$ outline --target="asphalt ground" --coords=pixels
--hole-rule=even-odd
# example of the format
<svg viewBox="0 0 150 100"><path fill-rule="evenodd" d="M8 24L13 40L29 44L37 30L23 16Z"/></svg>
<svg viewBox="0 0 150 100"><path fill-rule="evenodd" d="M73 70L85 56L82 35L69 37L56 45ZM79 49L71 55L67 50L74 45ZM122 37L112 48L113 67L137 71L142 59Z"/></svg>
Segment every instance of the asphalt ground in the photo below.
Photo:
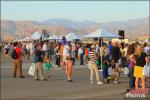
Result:
<svg viewBox="0 0 150 100"><path fill-rule="evenodd" d="M23 73L26 78L23 79L19 78L14 79L12 75L12 60L9 56L7 57L1 54L1 99L4 100L123 100L125 96L126 95L121 95L128 87L129 81L128 77L122 74L119 80L119 84L110 83L106 83L106 80L103 80L105 84L101 85L97 85L95 80L93 84L90 84L89 77L90 76L90 72L86 65L80 66L76 65L74 67L72 76L73 82L67 82L65 72L65 70L56 67L52 70L51 75L51 79L47 81L35 81L33 77L28 74L28 69L32 62L26 59L23 60ZM100 71L100 75L101 77L101 73ZM150 99L146 99L144 100L148 100ZM131 99L126 99L129 100Z"/></svg>

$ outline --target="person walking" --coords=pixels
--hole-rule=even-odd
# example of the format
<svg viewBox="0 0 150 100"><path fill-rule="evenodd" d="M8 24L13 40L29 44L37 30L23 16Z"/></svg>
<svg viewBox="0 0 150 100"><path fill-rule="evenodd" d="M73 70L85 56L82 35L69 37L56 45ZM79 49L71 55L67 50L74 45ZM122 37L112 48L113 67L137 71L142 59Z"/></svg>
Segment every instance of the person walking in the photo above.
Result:
<svg viewBox="0 0 150 100"><path fill-rule="evenodd" d="M62 44L58 44L56 48L55 49L56 54L55 57L56 60L55 65L59 67L60 67L60 45Z"/></svg>
<svg viewBox="0 0 150 100"><path fill-rule="evenodd" d="M89 51L90 60L88 64L89 65L90 73L90 80L92 85L93 83L93 75L95 71L96 76L97 84L102 84L104 83L100 81L98 67L97 69L96 60L97 58L95 52L94 53L95 47L93 44L91 47L90 53Z"/></svg>
<svg viewBox="0 0 150 100"><path fill-rule="evenodd" d="M9 50L9 46L7 42L4 47L5 51L5 56L9 57L8 56Z"/></svg>
<svg viewBox="0 0 150 100"><path fill-rule="evenodd" d="M66 65L66 73L68 82L72 82L71 78L72 70L72 59L70 54L65 55L67 56L66 60L67 58Z"/></svg>

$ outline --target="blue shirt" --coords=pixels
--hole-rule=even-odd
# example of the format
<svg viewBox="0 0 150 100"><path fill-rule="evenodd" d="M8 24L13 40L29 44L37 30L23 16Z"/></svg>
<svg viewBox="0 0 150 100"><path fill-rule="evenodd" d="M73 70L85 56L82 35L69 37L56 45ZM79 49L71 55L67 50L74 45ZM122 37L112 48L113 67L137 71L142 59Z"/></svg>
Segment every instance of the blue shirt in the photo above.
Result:
<svg viewBox="0 0 150 100"><path fill-rule="evenodd" d="M110 53L111 54L113 46L111 45L108 46Z"/></svg>

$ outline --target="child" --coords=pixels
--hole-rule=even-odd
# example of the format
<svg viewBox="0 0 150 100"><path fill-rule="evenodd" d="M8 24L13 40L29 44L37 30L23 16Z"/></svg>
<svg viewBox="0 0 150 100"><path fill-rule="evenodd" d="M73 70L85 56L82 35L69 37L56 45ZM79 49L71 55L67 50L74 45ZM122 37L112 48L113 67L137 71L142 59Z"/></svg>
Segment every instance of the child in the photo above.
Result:
<svg viewBox="0 0 150 100"><path fill-rule="evenodd" d="M50 78L50 74L52 67L51 62L50 64L50 60L48 54L46 54L44 58L45 66L45 71L46 69L45 75L46 73L47 78Z"/></svg>
<svg viewBox="0 0 150 100"><path fill-rule="evenodd" d="M67 55L66 68L66 73L68 82L72 82L71 78L72 70L72 62L71 55Z"/></svg>
<svg viewBox="0 0 150 100"><path fill-rule="evenodd" d="M58 48L56 51L56 61L55 65L59 67L60 67L60 50Z"/></svg>

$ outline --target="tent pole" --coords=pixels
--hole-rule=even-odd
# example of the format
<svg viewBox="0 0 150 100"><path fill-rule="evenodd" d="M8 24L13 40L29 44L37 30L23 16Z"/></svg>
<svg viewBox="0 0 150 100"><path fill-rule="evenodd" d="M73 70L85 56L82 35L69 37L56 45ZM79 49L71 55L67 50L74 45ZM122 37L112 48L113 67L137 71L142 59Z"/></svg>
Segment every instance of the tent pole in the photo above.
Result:
<svg viewBox="0 0 150 100"><path fill-rule="evenodd" d="M99 71L103 71L102 68L102 54L101 56L101 70ZM100 38L101 40L101 48L102 46L102 42L103 42L102 38ZM101 52L101 51L100 50L100 52Z"/></svg>

